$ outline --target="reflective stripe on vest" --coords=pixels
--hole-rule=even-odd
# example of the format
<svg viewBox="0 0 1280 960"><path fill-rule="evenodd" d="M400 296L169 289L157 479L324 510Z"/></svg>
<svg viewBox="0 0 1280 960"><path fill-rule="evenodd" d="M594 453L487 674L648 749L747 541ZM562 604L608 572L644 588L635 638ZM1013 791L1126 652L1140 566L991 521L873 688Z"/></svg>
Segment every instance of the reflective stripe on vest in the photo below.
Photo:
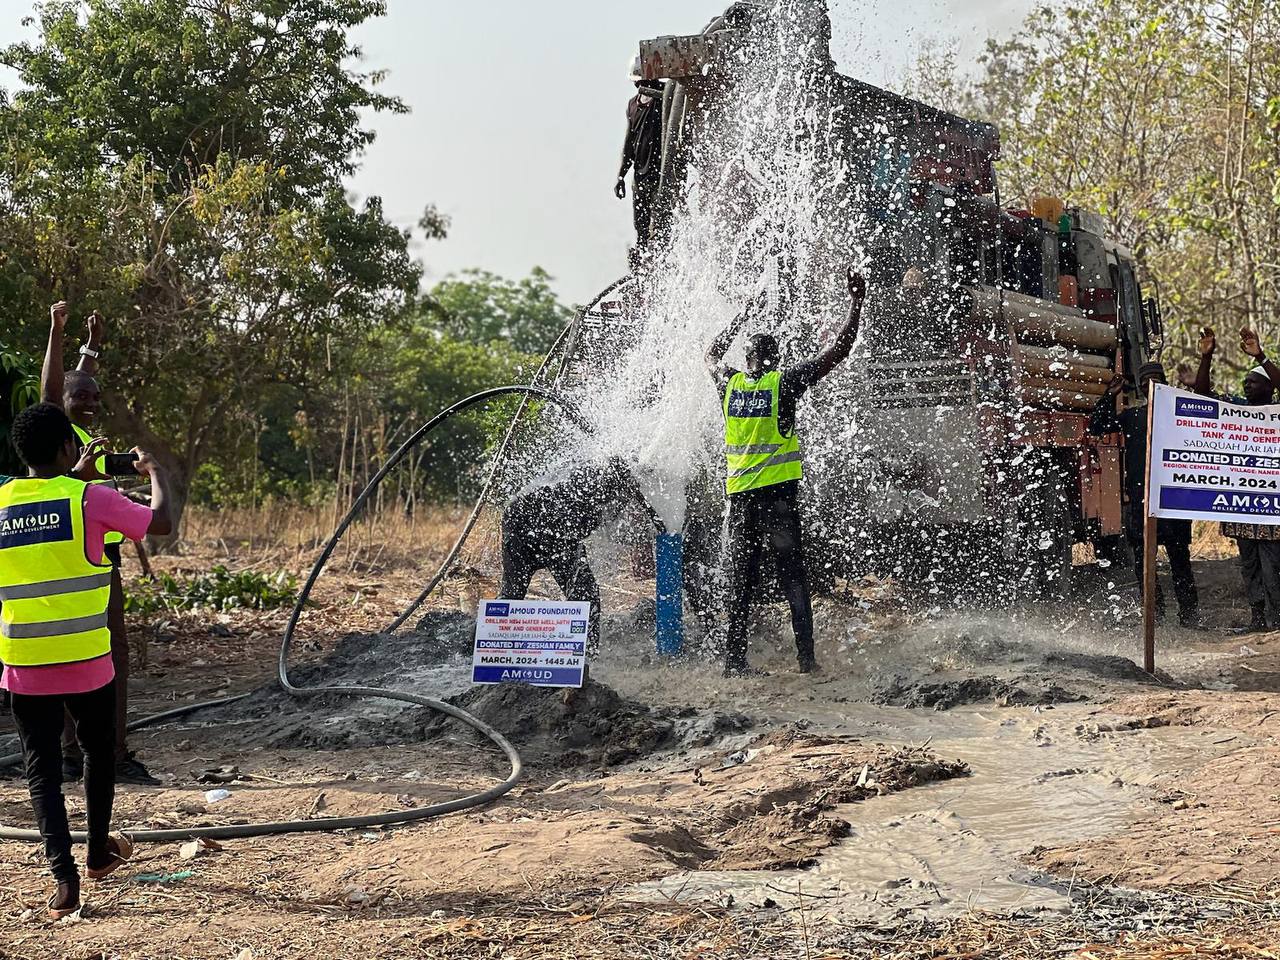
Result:
<svg viewBox="0 0 1280 960"><path fill-rule="evenodd" d="M111 579L111 566L91 564L85 556L83 503L86 483L67 476L49 479L27 478L12 480L0 487L0 661L13 666L32 666L76 662L101 656L110 652L107 610Z"/></svg>
<svg viewBox="0 0 1280 960"><path fill-rule="evenodd" d="M798 435L793 431L785 436L780 432L778 422L781 373L773 370L755 381L739 371L729 380L723 400L725 423L726 490L729 495L802 478L802 459Z"/></svg>
<svg viewBox="0 0 1280 960"><path fill-rule="evenodd" d="M82 449L94 438L84 429L73 423L72 426ZM104 535L104 545L122 544L125 539L124 535L117 531L106 531ZM105 473L105 454L96 460L95 465L99 471ZM91 481L96 484L109 484L114 489L119 489L115 480Z"/></svg>

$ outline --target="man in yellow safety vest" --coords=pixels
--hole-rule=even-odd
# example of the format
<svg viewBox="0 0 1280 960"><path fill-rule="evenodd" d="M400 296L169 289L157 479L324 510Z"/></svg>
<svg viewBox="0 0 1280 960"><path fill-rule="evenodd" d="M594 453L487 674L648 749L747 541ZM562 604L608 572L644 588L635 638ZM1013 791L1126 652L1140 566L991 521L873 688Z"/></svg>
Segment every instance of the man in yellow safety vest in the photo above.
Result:
<svg viewBox="0 0 1280 960"><path fill-rule="evenodd" d="M57 888L48 906L55 919L79 908L79 875L72 851L61 778L63 714L70 713L84 758L84 784L88 830L87 873L94 880L115 871L129 857L131 846L126 839L108 836L115 784L115 691L108 613L112 568L104 558L105 534L114 530L132 538L169 532L171 522L158 467L149 455L140 452L135 468L152 482L151 506L136 505L111 488L86 482L103 477L94 464L102 448L97 440L82 451L66 415L56 404L39 403L19 413L11 429L12 443L29 472L26 478L0 477L0 685L11 693L13 717L23 749L29 792Z"/></svg>
<svg viewBox="0 0 1280 960"><path fill-rule="evenodd" d="M748 674L746 634L753 592L759 589L758 567L766 542L775 557L780 584L790 607L800 673L816 671L810 593L803 557L797 487L802 476L802 454L795 426L796 402L814 384L830 373L850 352L856 339L866 286L861 275L851 270L847 275L847 286L851 299L845 321L831 344L810 360L780 369L780 350L776 336L762 331L748 337L745 372L726 367L722 360L742 327L762 306L758 297L717 336L706 352L706 363L721 391L725 430L729 547L729 613L725 675Z"/></svg>
<svg viewBox="0 0 1280 960"><path fill-rule="evenodd" d="M82 448L95 434L100 406L100 389L96 376L103 349L105 322L97 310L87 318L87 342L80 347L76 369L63 373L63 340L68 311L65 301L51 306L51 324L41 380L43 401L62 406ZM124 594L121 573L121 548L125 538L112 530L106 537L106 557L112 568L112 575L108 611L112 658L115 666L116 702L116 775L119 782L153 785L160 783L128 749L126 732L129 670L129 647L124 612ZM77 781L82 774L83 761L75 739L72 720L68 716L64 734L63 776L65 781Z"/></svg>

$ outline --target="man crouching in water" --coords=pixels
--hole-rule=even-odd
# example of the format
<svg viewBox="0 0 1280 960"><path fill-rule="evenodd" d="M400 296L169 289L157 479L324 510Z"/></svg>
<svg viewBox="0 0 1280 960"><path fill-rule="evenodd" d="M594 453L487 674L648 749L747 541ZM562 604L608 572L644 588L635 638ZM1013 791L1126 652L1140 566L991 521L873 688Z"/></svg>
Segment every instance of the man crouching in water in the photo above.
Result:
<svg viewBox="0 0 1280 960"><path fill-rule="evenodd" d="M563 479L519 494L505 509L502 522L502 579L499 596L504 599L525 599L533 574L544 569L550 572L566 600L590 602L590 618L587 647L588 662L595 660L599 653L601 606L600 591L586 554L585 540L598 530L618 518L629 505L636 505L657 524L657 518L641 493L635 479L621 458L613 457L602 464L591 464L571 470Z"/></svg>
<svg viewBox="0 0 1280 960"><path fill-rule="evenodd" d="M832 343L815 357L780 370L779 344L773 333L757 332L748 337L745 373L723 365L723 359L739 331L761 306L754 301L719 334L706 351L705 362L720 390L725 424L726 480L730 570L728 635L725 676L750 673L747 658L747 630L753 591L758 589L760 557L767 544L776 558L779 581L790 607L800 673L816 671L810 591L802 553L798 495L803 459L795 427L796 405L803 394L847 357L856 341L866 286L863 276L850 270L846 276L850 301L845 321Z"/></svg>

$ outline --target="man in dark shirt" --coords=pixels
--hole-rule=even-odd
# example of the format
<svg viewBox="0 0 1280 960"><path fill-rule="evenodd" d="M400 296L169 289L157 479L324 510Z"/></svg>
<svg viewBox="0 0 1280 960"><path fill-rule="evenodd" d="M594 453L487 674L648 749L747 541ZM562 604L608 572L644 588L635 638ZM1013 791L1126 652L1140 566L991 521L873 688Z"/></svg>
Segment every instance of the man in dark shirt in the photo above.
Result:
<svg viewBox="0 0 1280 960"><path fill-rule="evenodd" d="M1251 632L1280 626L1280 525L1222 522L1221 527L1223 535L1237 540L1240 568L1251 609L1251 622L1246 629ZM1196 392L1236 404L1260 406L1272 403L1276 386L1280 381L1280 369L1264 355L1258 335L1250 328L1241 328L1241 350L1257 364L1244 378L1242 396L1216 394L1212 389L1212 358L1216 348L1216 337L1212 328L1204 327L1198 346L1200 361L1195 383Z"/></svg>
<svg viewBox="0 0 1280 960"><path fill-rule="evenodd" d="M572 470L563 480L534 488L517 496L504 511L502 523L502 581L499 595L505 599L525 599L533 575L544 568L550 572L567 600L588 601L591 605L587 657L594 660L599 651L601 605L599 588L587 558L584 542L591 534L618 517L629 504L640 505L652 518L653 514L623 460L615 457L603 464L594 464Z"/></svg>
<svg viewBox="0 0 1280 960"><path fill-rule="evenodd" d="M638 56L632 68L631 78L635 83L637 92L627 104L627 129L614 193L620 200L626 197L625 177L629 169L633 169L633 219L639 247L645 246L655 231L652 220L653 206L659 188L662 156L662 106L663 85L661 81L644 81L640 75Z"/></svg>
<svg viewBox="0 0 1280 960"><path fill-rule="evenodd" d="M749 673L746 636L753 591L759 588L759 563L766 541L776 560L779 581L790 607L800 673L816 670L810 592L803 560L798 495L801 458L795 431L796 403L811 386L826 376L848 355L856 340L866 286L862 276L850 270L846 278L851 303L844 323L831 345L812 358L779 371L780 351L775 335L761 331L748 337L745 373L723 365L723 357L748 319L764 311L765 295L756 298L716 338L708 348L704 359L723 397L726 426L729 562L729 616L725 674L730 675ZM779 442L742 444L735 438L736 424L752 420L760 424L757 438L774 438Z"/></svg>
<svg viewBox="0 0 1280 960"><path fill-rule="evenodd" d="M1091 416L1088 429L1094 437L1121 432L1124 437L1126 507L1124 517L1127 539L1132 547L1140 597L1145 585L1144 570L1144 508L1148 414L1147 403L1129 407L1117 414L1115 410L1116 397L1124 389L1124 376L1116 375L1100 398ZM1157 522L1157 544L1164 547L1169 558L1175 595L1179 611L1179 624L1189 629L1202 629L1198 611L1198 593L1190 559L1191 521L1161 518ZM1138 396L1145 401L1152 382L1166 384L1165 371L1159 363L1151 362L1140 367L1138 373ZM1164 594L1157 578L1155 606L1158 619L1164 615Z"/></svg>

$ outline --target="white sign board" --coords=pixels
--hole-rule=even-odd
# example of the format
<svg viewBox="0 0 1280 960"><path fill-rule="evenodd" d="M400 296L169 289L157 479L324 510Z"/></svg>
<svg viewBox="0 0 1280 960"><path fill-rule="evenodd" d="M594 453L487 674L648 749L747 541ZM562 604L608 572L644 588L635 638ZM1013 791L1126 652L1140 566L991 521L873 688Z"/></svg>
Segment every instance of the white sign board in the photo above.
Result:
<svg viewBox="0 0 1280 960"><path fill-rule="evenodd" d="M1280 524L1280 405L1254 406L1232 404L1163 385L1156 385L1151 425L1149 479L1149 510L1155 517L1200 520L1216 520L1268 524Z"/></svg>
<svg viewBox="0 0 1280 960"><path fill-rule="evenodd" d="M473 658L473 682L484 684L515 682L552 687L582 687L591 603L582 601L515 600L480 600Z"/></svg>

